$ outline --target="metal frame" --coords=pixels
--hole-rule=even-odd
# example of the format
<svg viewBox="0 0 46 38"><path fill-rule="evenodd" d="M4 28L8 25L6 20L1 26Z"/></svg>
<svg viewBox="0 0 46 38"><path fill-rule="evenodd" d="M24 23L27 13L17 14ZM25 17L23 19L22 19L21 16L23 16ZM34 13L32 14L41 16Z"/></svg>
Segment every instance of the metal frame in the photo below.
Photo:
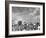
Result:
<svg viewBox="0 0 46 38"><path fill-rule="evenodd" d="M29 36L36 36L45 35L45 3L37 2L30 2L18 1L5 1L5 37L18 37ZM12 4L18 3L25 4L30 4L39 5L43 5L43 33L32 34L28 34L20 35L8 35L9 33L8 26L9 28L8 20L9 22L9 12L8 8L9 10L9 6L10 2Z"/></svg>

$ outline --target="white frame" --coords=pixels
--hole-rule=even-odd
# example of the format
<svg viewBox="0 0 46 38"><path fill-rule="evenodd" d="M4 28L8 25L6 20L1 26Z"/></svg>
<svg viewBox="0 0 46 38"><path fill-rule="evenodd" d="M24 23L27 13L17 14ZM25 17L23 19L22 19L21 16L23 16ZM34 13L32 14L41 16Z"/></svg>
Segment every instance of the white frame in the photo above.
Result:
<svg viewBox="0 0 46 38"><path fill-rule="evenodd" d="M9 35L17 35L21 34L19 35L24 34L34 34L39 33L43 33L43 6L41 5L31 5L19 4L9 4ZM40 32L39 30L35 31L34 30L32 31L12 31L12 7L36 7L40 8Z"/></svg>

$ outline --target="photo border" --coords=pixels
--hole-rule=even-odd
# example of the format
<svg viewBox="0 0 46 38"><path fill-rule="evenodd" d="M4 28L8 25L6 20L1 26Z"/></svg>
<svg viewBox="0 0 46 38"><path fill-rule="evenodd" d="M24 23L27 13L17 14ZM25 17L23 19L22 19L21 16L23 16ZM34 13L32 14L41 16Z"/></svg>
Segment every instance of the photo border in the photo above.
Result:
<svg viewBox="0 0 46 38"><path fill-rule="evenodd" d="M5 37L18 37L29 36L36 36L45 35L45 3L39 2L30 2L18 1L5 1ZM28 34L16 35L9 35L9 4L17 4L15 3L20 4L18 3L23 4L28 4L39 5L43 5L43 33L32 34Z"/></svg>

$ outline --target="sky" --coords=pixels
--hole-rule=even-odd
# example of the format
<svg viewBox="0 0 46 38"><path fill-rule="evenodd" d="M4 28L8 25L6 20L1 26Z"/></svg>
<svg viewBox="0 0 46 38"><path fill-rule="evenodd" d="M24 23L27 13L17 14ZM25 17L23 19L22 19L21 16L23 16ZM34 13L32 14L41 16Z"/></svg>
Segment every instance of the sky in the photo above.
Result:
<svg viewBox="0 0 46 38"><path fill-rule="evenodd" d="M33 7L12 7L12 20L14 21L12 21L14 24L19 21L19 20L24 21L28 23L33 22L31 23L41 22L39 21L40 19L40 8L35 7L37 8Z"/></svg>

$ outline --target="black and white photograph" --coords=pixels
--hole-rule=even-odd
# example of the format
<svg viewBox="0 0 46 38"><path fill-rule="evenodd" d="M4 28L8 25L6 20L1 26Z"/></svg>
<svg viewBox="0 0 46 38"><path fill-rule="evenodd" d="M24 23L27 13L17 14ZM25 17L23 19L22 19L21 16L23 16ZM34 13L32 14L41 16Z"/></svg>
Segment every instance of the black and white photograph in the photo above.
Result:
<svg viewBox="0 0 46 38"><path fill-rule="evenodd" d="M44 25L43 21L44 23L43 19L44 21L43 16L43 11L44 13L43 9L43 5L41 4L25 4L21 3L23 4L19 3L17 3L13 4L15 3L11 4L10 2L9 7L9 19L8 24L9 22L8 27L9 25L8 29L8 33L10 33L7 35L22 35L26 34L24 35L28 34L26 35L31 34L37 34L35 35L39 34L43 34L44 30L43 31L44 27L43 25Z"/></svg>
<svg viewBox="0 0 46 38"><path fill-rule="evenodd" d="M37 30L40 30L40 8L36 7L12 7L12 31L30 31L35 30L33 31Z"/></svg>

